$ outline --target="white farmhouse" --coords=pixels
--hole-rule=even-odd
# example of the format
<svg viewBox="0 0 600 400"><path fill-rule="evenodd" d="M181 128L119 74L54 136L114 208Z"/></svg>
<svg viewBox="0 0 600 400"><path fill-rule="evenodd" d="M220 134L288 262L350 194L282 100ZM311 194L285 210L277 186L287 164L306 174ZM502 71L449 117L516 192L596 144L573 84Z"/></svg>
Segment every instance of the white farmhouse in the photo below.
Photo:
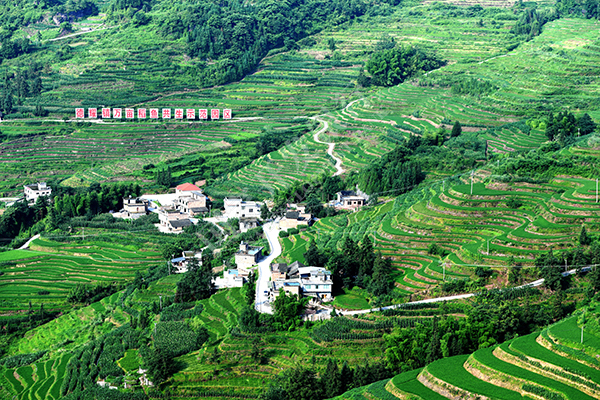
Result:
<svg viewBox="0 0 600 400"><path fill-rule="evenodd" d="M24 194L27 201L34 201L38 198L42 196L50 196L52 191L50 186L46 186L46 182L39 182L35 184L24 185Z"/></svg>

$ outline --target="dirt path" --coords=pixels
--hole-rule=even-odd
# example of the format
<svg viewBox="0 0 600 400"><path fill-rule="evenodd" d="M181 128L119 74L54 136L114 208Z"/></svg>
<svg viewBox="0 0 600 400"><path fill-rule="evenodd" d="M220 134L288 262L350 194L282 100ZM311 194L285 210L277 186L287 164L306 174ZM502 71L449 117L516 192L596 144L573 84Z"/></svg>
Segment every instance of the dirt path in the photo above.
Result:
<svg viewBox="0 0 600 400"><path fill-rule="evenodd" d="M335 143L324 142L319 139L319 135L324 132L326 132L329 127L328 122L317 117L313 117L311 118L324 124L323 127L314 134L314 140L319 143L323 144L328 145L328 149L327 153L336 161L335 167L336 171L333 176L339 176L346 171L342 168L342 160L334 155L333 152L335 147Z"/></svg>
<svg viewBox="0 0 600 400"><path fill-rule="evenodd" d="M89 30L87 31L83 31L71 34L56 38L52 39L49 39L50 42L55 41L66 39L72 37L90 33L113 28L116 26L111 26L109 27L105 27L94 29Z"/></svg>

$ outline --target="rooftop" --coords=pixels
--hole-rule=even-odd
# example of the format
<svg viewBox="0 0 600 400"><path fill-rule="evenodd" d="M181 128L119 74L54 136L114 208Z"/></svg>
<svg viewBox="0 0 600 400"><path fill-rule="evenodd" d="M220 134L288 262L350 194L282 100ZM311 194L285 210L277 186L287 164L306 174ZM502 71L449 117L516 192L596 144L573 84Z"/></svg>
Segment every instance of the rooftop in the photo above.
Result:
<svg viewBox="0 0 600 400"><path fill-rule="evenodd" d="M183 191L199 191L200 189L199 187L193 184L189 183L185 183L176 187L176 190Z"/></svg>

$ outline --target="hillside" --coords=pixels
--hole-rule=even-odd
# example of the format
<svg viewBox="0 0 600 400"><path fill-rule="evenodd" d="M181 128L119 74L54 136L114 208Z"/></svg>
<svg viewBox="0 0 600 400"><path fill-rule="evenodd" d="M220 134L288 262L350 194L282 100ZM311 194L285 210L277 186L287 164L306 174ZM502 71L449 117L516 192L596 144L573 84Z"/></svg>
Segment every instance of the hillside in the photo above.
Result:
<svg viewBox="0 0 600 400"><path fill-rule="evenodd" d="M349 391L334 399L422 399L469 398L475 397L495 399L595 399L600 395L599 364L596 357L600 349L599 333L595 319L598 315L598 303L594 304L540 332L517 338L499 345L481 349L470 355L450 357L436 361L422 369L402 373L393 378ZM583 341L580 340L583 325Z"/></svg>

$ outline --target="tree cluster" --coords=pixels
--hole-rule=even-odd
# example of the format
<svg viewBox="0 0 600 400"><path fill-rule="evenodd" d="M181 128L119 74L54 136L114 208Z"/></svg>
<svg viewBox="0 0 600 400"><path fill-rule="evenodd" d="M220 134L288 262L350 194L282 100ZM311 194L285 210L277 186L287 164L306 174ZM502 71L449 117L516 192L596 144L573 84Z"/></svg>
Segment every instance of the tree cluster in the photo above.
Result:
<svg viewBox="0 0 600 400"><path fill-rule="evenodd" d="M188 271L184 274L182 279L178 282L175 297L175 302L187 302L199 300L207 298L211 295L214 290L213 282L212 281L214 276L211 264L205 265L204 262L201 266L197 259L193 258L188 262Z"/></svg>
<svg viewBox="0 0 600 400"><path fill-rule="evenodd" d="M434 54L429 54L422 50L416 47L407 47L403 46L374 53L365 66L372 77L372 83L379 86L393 86L399 84L421 72L427 72L439 68L446 63Z"/></svg>
<svg viewBox="0 0 600 400"><path fill-rule="evenodd" d="M325 267L332 272L334 291L340 291L342 287L350 288L357 286L364 288L377 297L390 295L394 287L394 283L391 277L392 270L391 259L383 257L380 253L375 253L372 241L368 236L364 237L360 245L347 236L344 240L339 250L319 249L314 241L310 242L304 257L307 264L312 266Z"/></svg>
<svg viewBox="0 0 600 400"><path fill-rule="evenodd" d="M398 146L395 149L361 170L358 177L358 185L365 192L370 194L384 192L393 191L393 195L398 195L408 192L421 182L425 178L425 174L421 168L421 164L417 161L410 161L409 158L412 152L405 146Z"/></svg>
<svg viewBox="0 0 600 400"><path fill-rule="evenodd" d="M366 360L352 369L346 361L340 366L337 360L329 359L325 368L320 370L314 366L300 366L284 371L267 390L259 396L259 400L314 400L329 399L340 395L348 390L369 384L393 376L392 372L380 362L370 362Z"/></svg>
<svg viewBox="0 0 600 400"><path fill-rule="evenodd" d="M593 133L597 126L596 124L587 113L583 114L581 117L577 118L570 111L562 111L555 115L551 113L546 120L546 128L545 132L549 141L557 141L563 144L567 143L569 139L571 139L578 134L583 135Z"/></svg>

